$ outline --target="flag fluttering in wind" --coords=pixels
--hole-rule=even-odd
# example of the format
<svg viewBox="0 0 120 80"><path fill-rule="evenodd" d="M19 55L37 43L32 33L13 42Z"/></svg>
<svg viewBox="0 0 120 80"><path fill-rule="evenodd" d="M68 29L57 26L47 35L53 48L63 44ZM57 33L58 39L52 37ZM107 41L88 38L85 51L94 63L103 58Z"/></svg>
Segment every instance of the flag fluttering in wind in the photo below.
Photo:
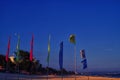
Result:
<svg viewBox="0 0 120 80"><path fill-rule="evenodd" d="M10 38L9 36L8 45L8 46L6 54L6 62L8 62L8 58L10 49Z"/></svg>
<svg viewBox="0 0 120 80"><path fill-rule="evenodd" d="M76 44L75 35L74 34L70 35L70 38L69 39L71 43Z"/></svg>
<svg viewBox="0 0 120 80"><path fill-rule="evenodd" d="M16 50L17 50L17 55L16 53L17 57L16 55L16 60L18 63L19 59L19 55L20 51L19 52L20 44L20 37L21 36L17 35L18 39Z"/></svg>
<svg viewBox="0 0 120 80"><path fill-rule="evenodd" d="M33 48L34 36L32 35L31 46L30 53L30 57L29 58L31 62L33 59Z"/></svg>
<svg viewBox="0 0 120 80"><path fill-rule="evenodd" d="M83 49L84 50L80 50L80 54L82 59L84 59L80 62L83 64L83 69L86 69L87 67L87 60L85 54L85 50Z"/></svg>
<svg viewBox="0 0 120 80"><path fill-rule="evenodd" d="M87 59L83 59L81 62L83 65L83 69L86 69L87 67Z"/></svg>
<svg viewBox="0 0 120 80"><path fill-rule="evenodd" d="M49 61L50 53L50 36L49 34L48 45L48 52L47 61L49 65Z"/></svg>
<svg viewBox="0 0 120 80"><path fill-rule="evenodd" d="M59 55L59 64L61 71L63 68L63 40L60 44L60 48Z"/></svg>
<svg viewBox="0 0 120 80"><path fill-rule="evenodd" d="M85 54L85 50L80 50L80 54L82 59L85 59L86 58Z"/></svg>

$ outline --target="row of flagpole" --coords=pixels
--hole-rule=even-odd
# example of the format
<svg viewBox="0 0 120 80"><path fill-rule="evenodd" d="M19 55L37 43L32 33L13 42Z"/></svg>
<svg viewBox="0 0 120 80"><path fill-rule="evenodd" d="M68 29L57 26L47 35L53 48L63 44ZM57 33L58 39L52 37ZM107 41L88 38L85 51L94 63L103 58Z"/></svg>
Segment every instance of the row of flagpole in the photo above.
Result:
<svg viewBox="0 0 120 80"><path fill-rule="evenodd" d="M20 51L19 53L20 49L20 35L19 35L15 33L15 37L16 35L18 39L17 43L16 52L17 50L16 55L16 66L17 64L16 69L16 70L18 73L18 80L19 80L19 57ZM6 73L8 70L8 62L9 58L7 57L9 57L10 47L10 43L11 37L9 35L8 46L5 59L6 61ZM32 64L33 56L33 44L34 36L32 34L31 47L30 51L30 55L29 59Z"/></svg>
<svg viewBox="0 0 120 80"><path fill-rule="evenodd" d="M77 68L77 66L76 59L77 61L76 56L76 41L75 37L76 39L75 35L71 34L73 35L70 35L69 39L70 43L74 44L74 66L75 80L76 80ZM63 80L63 40L60 44L59 57L59 64L61 72L62 80ZM20 35L16 34L16 35L18 39L16 50L17 50L16 58L17 64L17 68L19 74L19 52L20 48L19 50L20 46ZM81 63L83 64L83 69L86 69L87 67L87 60L85 54L85 50L80 50L80 54L82 59ZM49 73L49 65L50 51L50 41L51 37L49 34L48 43L48 49L47 64L47 80L48 80L48 79L49 75L48 77ZM29 59L32 64L33 56L33 47L34 39L34 35L32 35L31 46L30 50L30 54ZM6 54L6 61L8 65L8 61L8 60L10 48L10 41L11 37L9 37L8 44L8 46ZM8 66L7 64L6 66L6 72L8 68ZM19 80L19 76L18 74L18 78ZM89 80L89 77L88 78Z"/></svg>

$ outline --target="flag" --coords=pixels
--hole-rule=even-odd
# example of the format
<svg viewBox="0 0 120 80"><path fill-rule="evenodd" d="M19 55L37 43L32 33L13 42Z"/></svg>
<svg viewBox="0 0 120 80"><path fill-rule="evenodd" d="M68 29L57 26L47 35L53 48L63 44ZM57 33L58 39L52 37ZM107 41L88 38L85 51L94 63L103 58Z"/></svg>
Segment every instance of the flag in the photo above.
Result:
<svg viewBox="0 0 120 80"><path fill-rule="evenodd" d="M72 36L71 34L69 39L71 43L76 44L75 35L72 34Z"/></svg>
<svg viewBox="0 0 120 80"><path fill-rule="evenodd" d="M49 61L50 53L50 36L49 34L48 45L48 52L47 61L49 65Z"/></svg>
<svg viewBox="0 0 120 80"><path fill-rule="evenodd" d="M80 50L80 54L82 59L84 59L80 62L83 64L83 69L86 69L87 67L87 61L85 53L85 52L84 48L83 50Z"/></svg>
<svg viewBox="0 0 120 80"><path fill-rule="evenodd" d="M6 54L6 62L8 62L8 58L10 49L10 38L9 36L8 45L8 46Z"/></svg>
<svg viewBox="0 0 120 80"><path fill-rule="evenodd" d="M32 35L31 46L30 53L30 57L29 58L31 62L33 59L33 46L34 36Z"/></svg>
<svg viewBox="0 0 120 80"><path fill-rule="evenodd" d="M61 71L63 68L63 40L60 44L60 48L59 55L59 64Z"/></svg>
<svg viewBox="0 0 120 80"><path fill-rule="evenodd" d="M21 36L17 35L18 39L17 45L16 50L17 48L16 60L18 63L19 59L19 55L20 51L19 53L20 41L20 37Z"/></svg>
<svg viewBox="0 0 120 80"><path fill-rule="evenodd" d="M87 59L83 59L81 62L83 65L83 69L86 69L87 67Z"/></svg>
<svg viewBox="0 0 120 80"><path fill-rule="evenodd" d="M85 54L85 50L83 49L84 50L80 50L80 54L82 59L86 58Z"/></svg>

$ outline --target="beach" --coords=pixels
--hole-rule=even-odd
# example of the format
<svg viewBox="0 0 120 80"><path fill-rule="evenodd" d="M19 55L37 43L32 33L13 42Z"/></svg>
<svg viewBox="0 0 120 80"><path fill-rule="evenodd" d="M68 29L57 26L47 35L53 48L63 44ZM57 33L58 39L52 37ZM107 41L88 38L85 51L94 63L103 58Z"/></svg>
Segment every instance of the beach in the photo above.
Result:
<svg viewBox="0 0 120 80"><path fill-rule="evenodd" d="M63 76L63 79L61 76L51 75L50 74L47 78L47 75L28 75L16 74L4 73L0 73L0 80L75 80L75 79L74 75ZM92 76L88 76L90 77L86 76L76 76L76 80L120 80L120 78L114 78L106 77Z"/></svg>
<svg viewBox="0 0 120 80"><path fill-rule="evenodd" d="M86 76L76 76L76 80L120 80L120 78L114 78L102 77L96 77L88 76L90 77ZM53 77L49 78L49 80L75 80L74 76L66 76L68 77L64 77L63 79L60 77L55 77L57 78ZM43 79L41 80L45 80L47 79Z"/></svg>

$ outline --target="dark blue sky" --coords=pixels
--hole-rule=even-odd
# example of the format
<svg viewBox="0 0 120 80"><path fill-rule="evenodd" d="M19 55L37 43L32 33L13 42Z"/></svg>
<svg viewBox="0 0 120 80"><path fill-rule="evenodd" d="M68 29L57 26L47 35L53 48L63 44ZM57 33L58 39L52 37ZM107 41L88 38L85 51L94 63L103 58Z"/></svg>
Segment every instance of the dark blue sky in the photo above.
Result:
<svg viewBox="0 0 120 80"><path fill-rule="evenodd" d="M0 3L0 28L1 26L0 33L0 53L5 54L7 48L8 36L11 35L11 48L10 55L12 55L16 48L17 41L17 37L13 34L17 33L20 34L21 39L20 48L21 49L28 51L30 50L30 41L33 33L35 37L34 43L34 57L35 57L40 60L40 61L45 68L47 64L46 60L47 56L47 53L48 35L51 34L51 44L50 63L50 67L55 67L53 68L59 69L58 57L59 53L59 44L62 40L64 43L64 67L68 70L74 70L74 65L73 67L74 59L74 53L73 45L69 43L69 36L70 34L74 34L76 35L77 59L77 71L83 71L82 68L82 64L79 62L81 61L79 52L82 48L86 50L86 54L88 61L88 69L91 71L115 71L120 70L120 35L120 2L117 0L84 0L77 0L79 1L73 0L62 0L51 0L53 1L47 0L34 1L26 0L12 0L14 1L8 0L1 0Z"/></svg>

